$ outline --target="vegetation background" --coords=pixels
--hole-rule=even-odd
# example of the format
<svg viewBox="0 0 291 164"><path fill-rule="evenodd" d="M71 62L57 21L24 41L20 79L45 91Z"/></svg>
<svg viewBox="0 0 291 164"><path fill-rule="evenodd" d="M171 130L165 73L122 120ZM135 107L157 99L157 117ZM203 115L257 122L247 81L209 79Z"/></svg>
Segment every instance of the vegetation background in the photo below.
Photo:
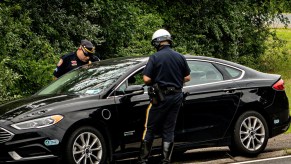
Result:
<svg viewBox="0 0 291 164"><path fill-rule="evenodd" d="M289 29L271 29L275 31L279 39L280 38L285 43L282 47L278 48L277 48L276 52L280 52L275 54L277 55L271 55L271 53L267 53L264 55L262 56L273 56L269 58L273 58L274 64L276 65L274 69L273 70L269 70L270 73L274 73L281 74L283 79L285 83L285 90L289 99L289 109L291 109L291 28L287 28ZM283 56L286 56L286 58L284 57L286 61L278 60L282 62L279 62L275 59L280 58ZM288 131L289 134L291 131L291 126ZM291 110L290 113L291 115Z"/></svg>
<svg viewBox="0 0 291 164"><path fill-rule="evenodd" d="M285 24L289 23L282 13L291 11L291 2L286 0L272 0L268 1L258 0L182 0L178 1L166 0L75 0L0 0L0 103L32 94L52 81L52 73L60 56L71 51L75 51L81 40L85 38L92 41L96 46L98 56L102 59L123 56L131 56L150 55L155 51L150 44L152 33L159 28L166 28L173 36L175 50L185 54L209 56L230 60L266 72L282 74L287 86L288 94L291 100L290 87L291 83L290 72L290 46L286 46L286 29L270 29L270 25L274 19L278 19Z"/></svg>

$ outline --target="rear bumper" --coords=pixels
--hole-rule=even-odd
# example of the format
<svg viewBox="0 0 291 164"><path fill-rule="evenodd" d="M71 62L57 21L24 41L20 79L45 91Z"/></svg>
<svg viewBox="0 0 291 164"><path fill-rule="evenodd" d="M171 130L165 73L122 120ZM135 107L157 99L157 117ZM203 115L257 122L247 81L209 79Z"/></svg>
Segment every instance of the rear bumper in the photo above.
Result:
<svg viewBox="0 0 291 164"><path fill-rule="evenodd" d="M288 98L285 91L276 91L274 95L274 99L272 104L266 108L266 110L270 116L269 122L270 128L270 133L269 137L273 137L277 135L281 134L287 131L290 125L291 118L290 117L289 103Z"/></svg>
<svg viewBox="0 0 291 164"><path fill-rule="evenodd" d="M289 115L288 121L285 122L277 126L274 126L271 132L271 136L269 137L273 137L277 135L281 134L285 132L289 129L291 120L291 118Z"/></svg>

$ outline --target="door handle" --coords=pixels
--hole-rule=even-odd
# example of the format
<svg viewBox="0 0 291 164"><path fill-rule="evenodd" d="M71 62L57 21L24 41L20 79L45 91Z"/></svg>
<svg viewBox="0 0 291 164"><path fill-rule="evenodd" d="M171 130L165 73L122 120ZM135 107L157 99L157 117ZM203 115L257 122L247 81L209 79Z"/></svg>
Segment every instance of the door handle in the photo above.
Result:
<svg viewBox="0 0 291 164"><path fill-rule="evenodd" d="M233 93L235 92L236 88L230 88L228 89L224 89L224 92L228 94Z"/></svg>

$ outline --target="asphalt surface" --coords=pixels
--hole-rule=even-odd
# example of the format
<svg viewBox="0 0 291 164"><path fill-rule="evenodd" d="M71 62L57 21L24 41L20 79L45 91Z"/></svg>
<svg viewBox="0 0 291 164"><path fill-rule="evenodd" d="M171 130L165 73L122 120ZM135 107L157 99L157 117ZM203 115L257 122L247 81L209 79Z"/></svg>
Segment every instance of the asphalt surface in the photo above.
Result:
<svg viewBox="0 0 291 164"><path fill-rule="evenodd" d="M291 159L291 155L288 156L274 157L273 158L261 159L250 161L241 162L231 163L234 164L266 164L264 163L273 164L290 164Z"/></svg>
<svg viewBox="0 0 291 164"><path fill-rule="evenodd" d="M181 158L177 161L175 161L176 164L185 163L189 164L191 163L212 164L216 164L233 163L237 162L250 161L259 159L263 159L275 157L279 157L289 155L291 154L291 134L283 134L270 139L269 140L269 141L265 150L265 151L256 157L248 158L249 157L237 156L232 156L228 148L229 147L214 148L200 149L188 151L185 154L185 159ZM194 157L196 156L197 158Z"/></svg>
<svg viewBox="0 0 291 164"><path fill-rule="evenodd" d="M206 148L189 150L183 154L178 156L173 156L172 161L173 164L210 164L223 164L227 163L248 162L255 160L262 159L277 157L283 157L281 156L291 155L291 133L289 134L283 134L270 139L264 152L257 156L258 157L253 157L233 156L227 147L220 147ZM136 159L128 159L124 160L115 162L117 164L136 164ZM156 164L160 162L160 156L154 156L149 159L149 164ZM278 162L284 163L284 161L280 161ZM265 161L261 163L266 163Z"/></svg>
<svg viewBox="0 0 291 164"><path fill-rule="evenodd" d="M285 25L280 22L279 19L275 19L271 25L272 28L284 28ZM290 13L288 14L283 14L284 18L285 16L287 20L288 19L290 21L287 26L287 28L291 28L291 14Z"/></svg>

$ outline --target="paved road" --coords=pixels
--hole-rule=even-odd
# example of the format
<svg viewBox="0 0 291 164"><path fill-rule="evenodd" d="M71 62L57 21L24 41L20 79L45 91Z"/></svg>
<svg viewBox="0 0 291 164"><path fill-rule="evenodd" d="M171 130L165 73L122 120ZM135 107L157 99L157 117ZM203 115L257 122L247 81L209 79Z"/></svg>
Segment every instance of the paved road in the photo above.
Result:
<svg viewBox="0 0 291 164"><path fill-rule="evenodd" d="M290 163L291 159L291 156L290 155L288 156L274 157L272 158L262 159L250 161L241 162L231 163L234 164L266 164L264 163L273 164L290 164L291 162Z"/></svg>
<svg viewBox="0 0 291 164"><path fill-rule="evenodd" d="M271 26L274 28L283 28L284 27L284 23L283 25L278 19L275 19L275 20L272 24ZM285 18L286 17L290 22L287 27L290 28L291 28L291 14L283 14Z"/></svg>
<svg viewBox="0 0 291 164"><path fill-rule="evenodd" d="M262 159L276 157L284 156L290 154L291 154L291 134L283 134L281 135L280 135L270 139L266 148L265 151L256 157L250 158L239 156L232 156L227 147L217 148L210 148L199 150L200 149L196 150L189 151L185 153L186 156L190 156L188 160L181 160L176 162L176 164L185 163L192 163L213 164L220 164L238 162L249 161L258 159ZM195 159L195 156L199 158Z"/></svg>
<svg viewBox="0 0 291 164"><path fill-rule="evenodd" d="M173 163L174 164L210 164L220 164L240 162L247 161L277 157L285 156L291 154L291 134L283 134L270 139L269 140L269 141L265 151L256 157L250 158L239 156L232 156L228 148L229 147L220 147L210 148L196 149L190 150L185 153L184 154L177 157L173 157L172 161ZM136 163L136 159L127 159L129 160L117 161L116 164L134 164ZM154 156L149 159L150 164L154 164L159 163L160 159L160 156Z"/></svg>

